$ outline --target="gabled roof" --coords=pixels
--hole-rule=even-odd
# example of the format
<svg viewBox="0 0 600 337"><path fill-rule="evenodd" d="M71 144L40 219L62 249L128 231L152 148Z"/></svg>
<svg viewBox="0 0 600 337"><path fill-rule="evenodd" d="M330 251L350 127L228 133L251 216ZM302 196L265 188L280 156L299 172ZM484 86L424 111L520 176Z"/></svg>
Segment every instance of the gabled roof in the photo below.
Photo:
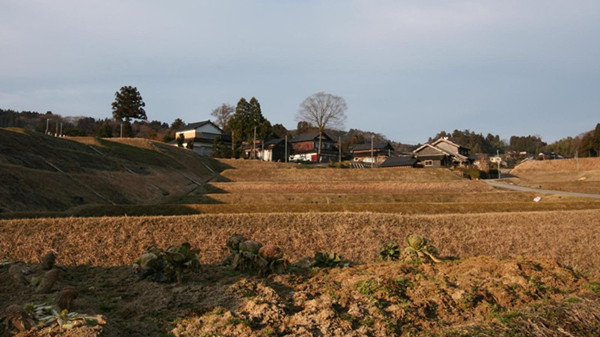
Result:
<svg viewBox="0 0 600 337"><path fill-rule="evenodd" d="M189 130L194 130L200 127L205 125L210 124L218 129L222 132L222 129L218 126L209 120L204 121L198 122L188 124L184 127L177 130L175 131L177 132L181 132Z"/></svg>
<svg viewBox="0 0 600 337"><path fill-rule="evenodd" d="M441 142L445 142L458 148L462 148L467 149L467 148L454 143L446 139L442 138L440 138L433 143L431 144L425 144L414 150L413 153L415 153L418 157L418 152L419 152L426 148L430 148L435 150L441 154L442 154L446 155L450 157L454 157L460 160L461 161L467 161L469 158L466 156L462 155L458 153L452 153L445 150L435 145Z"/></svg>
<svg viewBox="0 0 600 337"><path fill-rule="evenodd" d="M439 138L430 145L436 146L440 143L443 142L458 148L463 148L469 150L467 147L457 144L445 138Z"/></svg>
<svg viewBox="0 0 600 337"><path fill-rule="evenodd" d="M284 138L274 138L276 139L272 139L265 142L265 146L274 145L278 144L284 141Z"/></svg>
<svg viewBox="0 0 600 337"><path fill-rule="evenodd" d="M404 167L409 166L411 167L415 165L417 161L417 159L413 157L389 157L386 161L381 164L380 167Z"/></svg>
<svg viewBox="0 0 600 337"><path fill-rule="evenodd" d="M440 154L444 154L448 156L452 156L453 154L442 149L437 147L430 144L425 144L421 146L412 152L416 154L426 148L430 148L440 153Z"/></svg>
<svg viewBox="0 0 600 337"><path fill-rule="evenodd" d="M394 150L390 143L389 142L385 142L383 143L373 144L373 149L376 150L380 150L389 149ZM351 149L351 151L356 151L369 150L371 149L371 145L370 143L366 143L364 144L360 144L354 145Z"/></svg>
<svg viewBox="0 0 600 337"><path fill-rule="evenodd" d="M313 133L308 133L295 136L295 137L290 140L291 143L307 141L314 140L318 140L319 134L318 132L311 132ZM332 141L331 137L329 137L324 131L323 134L323 140L327 140Z"/></svg>

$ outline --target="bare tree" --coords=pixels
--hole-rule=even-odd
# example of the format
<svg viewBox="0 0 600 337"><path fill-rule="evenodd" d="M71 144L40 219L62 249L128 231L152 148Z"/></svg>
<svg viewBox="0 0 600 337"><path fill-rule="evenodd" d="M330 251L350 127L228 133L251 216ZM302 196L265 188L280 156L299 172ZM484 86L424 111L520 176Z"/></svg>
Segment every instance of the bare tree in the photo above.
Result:
<svg viewBox="0 0 600 337"><path fill-rule="evenodd" d="M229 120L233 114L235 110L233 106L223 103L222 105L212 111L211 115L215 117L216 119L216 123L221 129L225 130L227 126Z"/></svg>
<svg viewBox="0 0 600 337"><path fill-rule="evenodd" d="M326 127L333 128L342 128L346 118L345 111L348 109L344 98L322 92L318 92L307 98L300 104L300 108L296 116L296 121L304 121L316 126L318 128L319 136L319 140L317 152L318 161L321 161L322 135Z"/></svg>

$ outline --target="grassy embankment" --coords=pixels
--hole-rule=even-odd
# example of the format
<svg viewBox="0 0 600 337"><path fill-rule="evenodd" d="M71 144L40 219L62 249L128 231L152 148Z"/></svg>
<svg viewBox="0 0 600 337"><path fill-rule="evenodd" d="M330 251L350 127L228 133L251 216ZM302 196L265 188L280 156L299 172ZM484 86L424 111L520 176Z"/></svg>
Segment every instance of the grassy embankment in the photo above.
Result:
<svg viewBox="0 0 600 337"><path fill-rule="evenodd" d="M511 171L511 174L517 176L511 180L520 185L537 187L546 189L595 194L600 194L600 158L580 158L578 159L555 160L539 161L529 161L521 164Z"/></svg>

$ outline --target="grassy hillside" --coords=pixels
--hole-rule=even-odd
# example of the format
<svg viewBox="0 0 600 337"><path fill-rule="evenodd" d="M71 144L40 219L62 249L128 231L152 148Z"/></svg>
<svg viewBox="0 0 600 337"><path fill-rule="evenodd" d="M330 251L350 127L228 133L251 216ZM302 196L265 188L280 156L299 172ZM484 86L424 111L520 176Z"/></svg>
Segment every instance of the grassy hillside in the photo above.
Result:
<svg viewBox="0 0 600 337"><path fill-rule="evenodd" d="M530 186L548 189L597 194L600 194L600 158L580 158L578 159L555 160L539 161L528 161L519 165L510 172L516 177L512 182L525 186Z"/></svg>
<svg viewBox="0 0 600 337"><path fill-rule="evenodd" d="M63 211L76 206L86 204L153 204L162 203L186 194L199 187L194 182L203 182L215 176L214 172L224 169L224 165L213 160L197 156L188 151L163 144L140 139L57 138L18 129L0 129L0 208L5 212Z"/></svg>

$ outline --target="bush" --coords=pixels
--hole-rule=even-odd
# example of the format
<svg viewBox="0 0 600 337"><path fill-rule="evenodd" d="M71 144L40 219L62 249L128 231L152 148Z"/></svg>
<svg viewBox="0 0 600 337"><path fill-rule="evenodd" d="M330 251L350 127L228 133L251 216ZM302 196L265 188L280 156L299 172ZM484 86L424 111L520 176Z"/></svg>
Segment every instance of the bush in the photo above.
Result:
<svg viewBox="0 0 600 337"><path fill-rule="evenodd" d="M461 172L463 177L466 178L473 180L482 179L487 179L487 173L476 168L458 168L457 170Z"/></svg>

